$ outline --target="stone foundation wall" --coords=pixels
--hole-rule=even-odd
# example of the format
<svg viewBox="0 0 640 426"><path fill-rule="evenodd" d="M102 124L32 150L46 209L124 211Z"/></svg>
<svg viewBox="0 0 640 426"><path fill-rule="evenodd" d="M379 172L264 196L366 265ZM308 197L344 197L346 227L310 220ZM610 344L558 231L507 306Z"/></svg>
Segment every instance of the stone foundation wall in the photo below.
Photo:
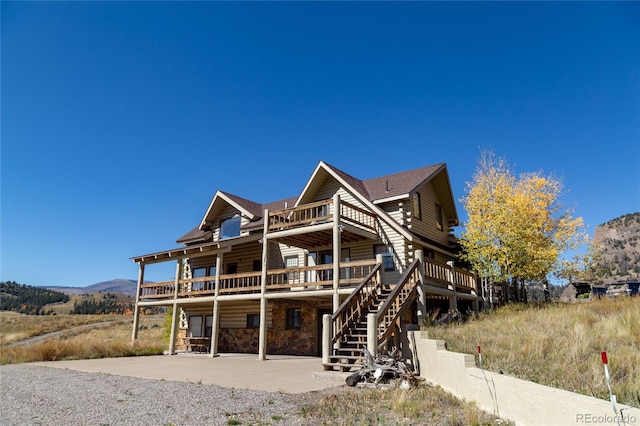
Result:
<svg viewBox="0 0 640 426"><path fill-rule="evenodd" d="M282 301L273 304L272 313L272 327L267 334L267 354L288 354L314 356L318 354L318 320L317 313L320 304L312 302L290 301ZM294 329L290 330L286 329L286 315L287 309L292 309L300 307L302 320L300 329Z"/></svg>
<svg viewBox="0 0 640 426"><path fill-rule="evenodd" d="M331 305L313 302L293 301L282 301L270 302L272 309L272 327L267 330L267 354L279 355L286 354L314 356L319 355L320 351L318 344L318 335L320 331L318 327L318 308L325 308L330 309ZM258 353L259 333L259 328L226 328L219 331L218 352L254 353ZM286 329L286 317L287 309L293 309L300 308L302 321L300 329Z"/></svg>
<svg viewBox="0 0 640 426"><path fill-rule="evenodd" d="M255 328L247 329L230 329L220 329L218 341L218 352L245 353L258 353L259 329Z"/></svg>

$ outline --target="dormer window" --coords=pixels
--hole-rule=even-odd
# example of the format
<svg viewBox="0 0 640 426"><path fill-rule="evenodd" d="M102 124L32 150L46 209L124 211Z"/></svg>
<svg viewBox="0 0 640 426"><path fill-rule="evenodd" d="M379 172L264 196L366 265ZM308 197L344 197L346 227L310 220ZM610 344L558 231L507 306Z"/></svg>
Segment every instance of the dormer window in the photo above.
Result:
<svg viewBox="0 0 640 426"><path fill-rule="evenodd" d="M238 215L221 221L220 230L220 239L224 239L236 237L240 236L241 217Z"/></svg>

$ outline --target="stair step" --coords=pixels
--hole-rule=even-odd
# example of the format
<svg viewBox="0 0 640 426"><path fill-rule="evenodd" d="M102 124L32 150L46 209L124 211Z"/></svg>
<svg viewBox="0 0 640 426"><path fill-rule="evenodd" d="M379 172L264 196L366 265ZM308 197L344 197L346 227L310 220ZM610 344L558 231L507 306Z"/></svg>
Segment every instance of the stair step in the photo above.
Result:
<svg viewBox="0 0 640 426"><path fill-rule="evenodd" d="M353 364L356 361L362 360L362 356L356 355L332 355L328 358L332 361L340 362L344 360L348 362L345 363Z"/></svg>
<svg viewBox="0 0 640 426"><path fill-rule="evenodd" d="M366 348L366 342L348 342L342 341L340 347L340 349L349 350L357 350L362 352L362 349Z"/></svg>
<svg viewBox="0 0 640 426"><path fill-rule="evenodd" d="M362 356L362 349L358 348L340 348L338 349L334 349L334 356L340 356L344 355L353 356Z"/></svg>
<svg viewBox="0 0 640 426"><path fill-rule="evenodd" d="M339 371L344 372L350 372L359 370L362 366L359 364L351 364L333 363L329 362L331 363L323 363L324 369L327 370L333 370L337 368Z"/></svg>

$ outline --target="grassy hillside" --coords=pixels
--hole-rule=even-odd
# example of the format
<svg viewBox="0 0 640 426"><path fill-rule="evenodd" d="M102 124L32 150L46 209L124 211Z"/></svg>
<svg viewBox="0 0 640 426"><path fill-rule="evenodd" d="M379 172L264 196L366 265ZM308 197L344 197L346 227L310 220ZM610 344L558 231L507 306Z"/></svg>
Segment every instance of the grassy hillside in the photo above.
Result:
<svg viewBox="0 0 640 426"><path fill-rule="evenodd" d="M428 332L430 338L445 340L448 350L476 355L478 345L482 346L483 364L486 369L511 375L538 383L608 400L609 395L600 354L605 350L608 354L613 392L621 403L640 407L640 297L594 300L588 303L525 305L511 305L480 315L477 319L461 324L429 327Z"/></svg>

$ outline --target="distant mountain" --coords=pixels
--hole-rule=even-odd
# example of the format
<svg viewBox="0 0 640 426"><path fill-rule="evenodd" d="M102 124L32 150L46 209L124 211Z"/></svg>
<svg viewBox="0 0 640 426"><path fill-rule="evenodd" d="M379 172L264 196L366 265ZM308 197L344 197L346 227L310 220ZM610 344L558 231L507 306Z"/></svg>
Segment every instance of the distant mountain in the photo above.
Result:
<svg viewBox="0 0 640 426"><path fill-rule="evenodd" d="M50 286L46 288L70 295L101 293L121 293L132 296L136 296L137 285L137 281L126 279L113 279L113 280L97 283L84 287L72 287Z"/></svg>
<svg viewBox="0 0 640 426"><path fill-rule="evenodd" d="M594 250L599 256L597 262L600 270L604 272L604 281L607 283L622 279L635 278L640 277L640 213L632 213L616 218L596 227L593 240Z"/></svg>

